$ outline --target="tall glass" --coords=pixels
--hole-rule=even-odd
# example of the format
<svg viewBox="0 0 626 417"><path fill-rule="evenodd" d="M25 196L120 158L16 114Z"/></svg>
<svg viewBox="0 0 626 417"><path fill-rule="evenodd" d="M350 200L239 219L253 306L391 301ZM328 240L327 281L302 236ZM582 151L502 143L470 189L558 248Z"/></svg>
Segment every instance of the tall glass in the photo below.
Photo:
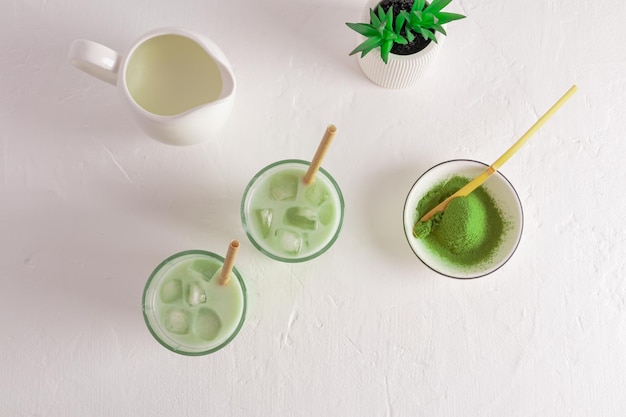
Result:
<svg viewBox="0 0 626 417"><path fill-rule="evenodd" d="M308 185L304 184L303 178L310 164L306 161L293 159L279 161L267 166L255 175L245 189L241 205L241 218L246 233L253 245L264 254L274 259L285 262L301 262L313 259L327 251L337 239L342 226L344 214L344 200L339 186L330 174L321 167L316 174L314 182Z"/></svg>
<svg viewBox="0 0 626 417"><path fill-rule="evenodd" d="M236 268L232 268L231 277L226 285L219 285L219 277L225 258L213 253L201 250L190 250L174 254L160 263L149 277L144 290L142 303L144 319L150 332L159 343L168 349L179 354L194 356L212 353L224 347L234 339L244 323L247 304L246 288L243 280Z"/></svg>

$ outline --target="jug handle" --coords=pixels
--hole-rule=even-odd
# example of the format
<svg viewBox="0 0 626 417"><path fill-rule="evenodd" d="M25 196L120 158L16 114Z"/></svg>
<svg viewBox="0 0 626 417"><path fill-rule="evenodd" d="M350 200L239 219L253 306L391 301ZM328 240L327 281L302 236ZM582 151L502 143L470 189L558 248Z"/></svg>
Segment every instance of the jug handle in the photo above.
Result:
<svg viewBox="0 0 626 417"><path fill-rule="evenodd" d="M101 80L113 85L117 85L117 76L122 56L115 51L101 44L91 41L83 39L76 39L71 44L69 50L69 58L71 63L79 69Z"/></svg>

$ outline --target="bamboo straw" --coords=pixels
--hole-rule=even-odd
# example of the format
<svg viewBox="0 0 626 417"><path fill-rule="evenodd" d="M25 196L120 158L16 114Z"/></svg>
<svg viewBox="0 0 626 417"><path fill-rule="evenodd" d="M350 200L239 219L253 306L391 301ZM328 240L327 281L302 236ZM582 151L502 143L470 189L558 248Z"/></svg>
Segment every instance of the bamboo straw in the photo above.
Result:
<svg viewBox="0 0 626 417"><path fill-rule="evenodd" d="M332 124L327 127L327 128L323 137L319 145L312 161L303 179L304 184L308 185L315 181L315 176L321 165L322 161L325 156L332 141L336 133L336 127Z"/></svg>
<svg viewBox="0 0 626 417"><path fill-rule="evenodd" d="M221 273L220 274L218 283L221 285L227 285L230 280L230 276L233 268L238 250L240 245L238 240L232 240L230 243L224 262Z"/></svg>
<svg viewBox="0 0 626 417"><path fill-rule="evenodd" d="M573 94L577 91L577 86L573 85L542 117L519 139L501 156L495 162L467 184L435 207L423 216L419 221L422 222L426 221L433 217L437 212L444 211L448 204L453 198L467 196L478 187L482 184L525 144L530 137L551 117L555 114L566 101L570 99Z"/></svg>

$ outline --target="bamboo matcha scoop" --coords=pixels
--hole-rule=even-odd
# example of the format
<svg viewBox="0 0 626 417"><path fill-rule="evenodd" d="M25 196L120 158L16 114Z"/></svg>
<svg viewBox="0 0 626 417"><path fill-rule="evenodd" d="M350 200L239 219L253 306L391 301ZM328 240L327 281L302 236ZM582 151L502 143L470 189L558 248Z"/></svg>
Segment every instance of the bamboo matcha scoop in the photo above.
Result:
<svg viewBox="0 0 626 417"><path fill-rule="evenodd" d="M539 118L537 122L500 157L491 165L467 184L432 209L420 218L419 222L425 222L432 218L436 213L444 211L451 200L457 197L463 197L468 195L482 184L506 162L513 154L519 150L534 133L551 117L556 113L559 109L577 90L577 86L573 85L544 115Z"/></svg>

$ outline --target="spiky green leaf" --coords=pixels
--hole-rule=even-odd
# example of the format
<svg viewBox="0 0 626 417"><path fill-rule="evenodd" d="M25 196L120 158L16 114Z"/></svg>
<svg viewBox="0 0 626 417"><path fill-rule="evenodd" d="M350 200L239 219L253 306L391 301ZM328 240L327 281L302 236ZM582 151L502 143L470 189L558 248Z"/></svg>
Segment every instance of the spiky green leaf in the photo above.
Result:
<svg viewBox="0 0 626 417"><path fill-rule="evenodd" d="M406 32L406 34L408 42L413 42L413 41L415 38L415 36L410 29L407 29Z"/></svg>
<svg viewBox="0 0 626 417"><path fill-rule="evenodd" d="M381 21L385 21L386 17L386 14L383 8L379 5L377 10L378 16L380 20Z"/></svg>
<svg viewBox="0 0 626 417"><path fill-rule="evenodd" d="M420 11L424 9L425 4L425 0L415 0L411 8L411 12L418 10Z"/></svg>
<svg viewBox="0 0 626 417"><path fill-rule="evenodd" d="M466 16L460 14L454 13L441 12L436 14L437 19L437 23L442 24L440 25L446 24L453 21L465 18Z"/></svg>
<svg viewBox="0 0 626 417"><path fill-rule="evenodd" d="M388 62L388 57L391 49L393 45L393 41L389 41L381 45L381 57L383 61L384 61L386 65Z"/></svg>
<svg viewBox="0 0 626 417"><path fill-rule="evenodd" d="M386 27L388 30L393 31L393 6L391 6L388 10L386 16L385 14Z"/></svg>
<svg viewBox="0 0 626 417"><path fill-rule="evenodd" d="M435 13L440 11L445 7L452 1L450 0L433 0L425 9L425 11Z"/></svg>
<svg viewBox="0 0 626 417"><path fill-rule="evenodd" d="M360 34L366 37L376 36L380 33L379 32L375 26L374 28L371 24L359 23L346 23L346 25Z"/></svg>
<svg viewBox="0 0 626 417"><path fill-rule="evenodd" d="M428 30L425 34L423 32L423 34L425 37L425 39L429 39L438 44L436 36L432 31Z"/></svg>
<svg viewBox="0 0 626 417"><path fill-rule="evenodd" d="M441 33L444 35L448 35L447 34L445 30L442 25L436 24L434 25L433 25L432 29Z"/></svg>
<svg viewBox="0 0 626 417"><path fill-rule="evenodd" d="M401 36L397 35L394 41L395 43L399 44L404 45L408 44L408 40L405 38Z"/></svg>
<svg viewBox="0 0 626 417"><path fill-rule="evenodd" d="M397 15L395 22L395 31L396 33L400 33L404 26L406 19L405 15L402 12Z"/></svg>
<svg viewBox="0 0 626 417"><path fill-rule="evenodd" d="M375 10L370 9L370 20L372 24L372 25L376 26L380 24L380 19L379 19L374 11Z"/></svg>
<svg viewBox="0 0 626 417"><path fill-rule="evenodd" d="M430 14L424 13L422 17L422 25L430 27L432 27L433 24L435 24L435 19L434 15Z"/></svg>
<svg viewBox="0 0 626 417"><path fill-rule="evenodd" d="M382 37L386 30L386 24L388 24L384 21L381 21L378 25L376 29L377 29L378 35Z"/></svg>
<svg viewBox="0 0 626 417"><path fill-rule="evenodd" d="M382 38L369 38L357 46L349 55L352 55L356 53L361 52L361 57L365 56L369 52L382 44Z"/></svg>

